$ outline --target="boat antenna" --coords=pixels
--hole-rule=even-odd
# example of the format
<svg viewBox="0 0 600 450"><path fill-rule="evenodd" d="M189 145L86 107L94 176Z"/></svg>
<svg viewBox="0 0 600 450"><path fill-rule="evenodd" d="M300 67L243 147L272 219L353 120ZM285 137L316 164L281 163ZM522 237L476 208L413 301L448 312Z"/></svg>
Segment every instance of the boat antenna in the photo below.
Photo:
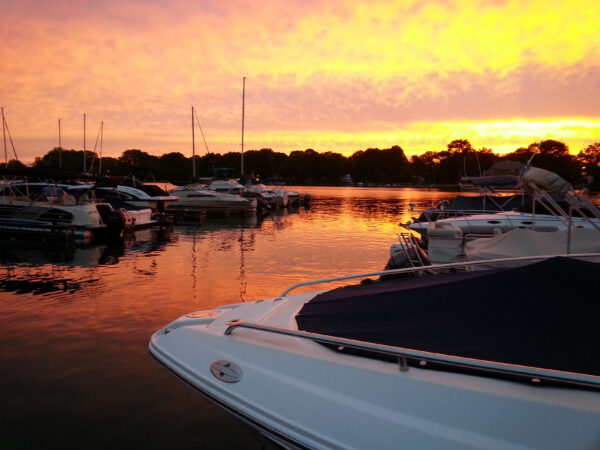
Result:
<svg viewBox="0 0 600 450"><path fill-rule="evenodd" d="M194 126L195 128L194 119L194 106L192 106L191 109L192 115L191 120L192 118L192 146L193 150L192 163L192 181L195 182L196 178L196 172L195 167L196 169L195 152L195 131Z"/></svg>
<svg viewBox="0 0 600 450"><path fill-rule="evenodd" d="M205 148L206 148L208 154L210 154L210 150L209 149L201 126L196 112L194 112L196 120L196 122L200 130L203 140L205 144Z"/></svg>
<svg viewBox="0 0 600 450"><path fill-rule="evenodd" d="M244 130L245 108L245 91L246 77L243 77L243 85L242 108L242 122L241 145L241 177L243 177L244 173Z"/></svg>

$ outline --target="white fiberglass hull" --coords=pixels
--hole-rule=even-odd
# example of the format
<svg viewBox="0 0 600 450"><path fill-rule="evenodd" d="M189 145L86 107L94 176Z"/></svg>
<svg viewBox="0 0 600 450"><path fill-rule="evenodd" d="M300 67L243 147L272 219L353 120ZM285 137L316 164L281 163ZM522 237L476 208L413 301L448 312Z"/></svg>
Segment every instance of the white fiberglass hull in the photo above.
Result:
<svg viewBox="0 0 600 450"><path fill-rule="evenodd" d="M187 199L183 198L168 208L168 211L187 211L204 210L214 212L228 212L237 213L246 211L252 209L251 206L250 201L244 198L240 197L238 199L208 198L196 199Z"/></svg>
<svg viewBox="0 0 600 450"><path fill-rule="evenodd" d="M95 235L106 231L106 226L103 222L95 204L73 205L66 205L57 203L22 200L16 200L0 197L0 230L7 233L30 234L43 236L58 235L84 240L91 240Z"/></svg>
<svg viewBox="0 0 600 450"><path fill-rule="evenodd" d="M494 378L412 367L400 372L398 364L336 352L311 340L243 328L236 329L229 335L225 335L228 321L241 320L296 330L295 316L302 306L316 294L312 293L242 304L184 316L154 334L149 345L152 355L186 382L279 442L303 448L363 449L367 448L444 449L484 448L489 449L552 449L600 447L600 392L562 387L541 387ZM225 382L211 371L216 360L233 363L232 376L240 378L237 382Z"/></svg>
<svg viewBox="0 0 600 450"><path fill-rule="evenodd" d="M451 226L460 228L464 234L470 233L475 234L494 234L495 230L499 230L504 232L519 228L533 229L537 231L553 231L564 230L569 227L569 223L568 219L550 215L535 214L512 212L504 212L493 214L481 214L442 219L435 222L436 226ZM600 228L600 220L596 219L588 219L577 217L571 219L573 228L594 228L595 225ZM430 222L416 222L407 226L412 230L424 234L426 233Z"/></svg>
<svg viewBox="0 0 600 450"><path fill-rule="evenodd" d="M153 213L152 209L148 208L143 209L123 209L121 210L124 216L125 222L125 227L128 229L139 229L144 228L151 227L157 224L156 220L152 219Z"/></svg>

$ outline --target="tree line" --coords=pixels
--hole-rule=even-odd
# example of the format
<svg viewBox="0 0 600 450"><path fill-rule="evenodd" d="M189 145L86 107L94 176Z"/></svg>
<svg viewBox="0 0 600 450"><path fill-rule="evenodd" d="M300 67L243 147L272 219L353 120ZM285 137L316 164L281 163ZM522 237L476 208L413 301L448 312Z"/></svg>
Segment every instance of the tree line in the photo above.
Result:
<svg viewBox="0 0 600 450"><path fill-rule="evenodd" d="M487 148L474 149L468 140L453 140L441 151L430 151L407 158L402 148L396 145L386 149L371 148L358 151L347 157L342 154L328 151L320 153L312 149L293 151L288 155L271 149L251 150L244 152L244 176L301 185L336 185L346 182L381 185L390 184L456 185L463 176L482 176L496 163L503 161L515 161L524 164L535 154L532 165L556 172L571 183L585 175L594 177L596 187L600 187L600 142L590 145L576 154L570 154L567 144L553 139L537 142L509 153L500 155ZM176 152L155 156L138 149L128 149L119 158L107 157L100 158L93 152L85 151L87 171L92 174L116 176L134 175L143 180L169 181L176 184L183 184L192 181L192 158ZM209 154L194 157L196 177L240 177L241 156L238 151L222 154ZM55 148L42 157L38 157L33 164L34 168L61 168L68 171L82 172L84 151ZM13 160L8 162L8 169L22 167L23 163Z"/></svg>

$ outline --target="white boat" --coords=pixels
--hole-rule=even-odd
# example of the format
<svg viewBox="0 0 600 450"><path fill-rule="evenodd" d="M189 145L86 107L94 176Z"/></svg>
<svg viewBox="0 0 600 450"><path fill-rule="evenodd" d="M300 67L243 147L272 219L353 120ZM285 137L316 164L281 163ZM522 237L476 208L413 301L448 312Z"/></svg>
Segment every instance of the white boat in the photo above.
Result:
<svg viewBox="0 0 600 450"><path fill-rule="evenodd" d="M153 211L163 213L170 204L177 201L178 197L169 194L157 186L151 185L136 185L139 187L135 187L119 184L114 186L124 202L131 205L152 209ZM112 187L110 186L103 186L97 185L97 188L106 187Z"/></svg>
<svg viewBox="0 0 600 450"><path fill-rule="evenodd" d="M239 195L211 190L202 185L194 184L179 187L173 190L169 191L170 195L176 196L180 199L167 209L169 212L184 211L201 211L231 213L240 213L256 209L256 199L244 198Z"/></svg>
<svg viewBox="0 0 600 450"><path fill-rule="evenodd" d="M460 216L483 214L490 214L502 211L510 211L523 208L531 202L531 198L525 195L522 190L517 187L519 183L519 177L513 176L489 176L485 177L472 178L481 195L458 195L451 200L442 200L436 205L421 211L418 217L413 217L410 223L434 222L438 220ZM419 224L414 226L419 229Z"/></svg>
<svg viewBox="0 0 600 450"><path fill-rule="evenodd" d="M555 173L535 167L529 167L518 177L520 194L504 197L484 195L474 198L458 197L451 202L443 202L435 208L431 208L405 226L425 236L430 224L435 223L441 227L458 227L465 233L492 234L498 230L505 232L517 228L525 228L540 231L552 231L563 230L570 227L591 227L600 229L600 211L584 194L575 191L571 185ZM483 209L479 211L465 211L464 205L482 201Z"/></svg>
<svg viewBox="0 0 600 450"><path fill-rule="evenodd" d="M300 203L308 203L310 200L310 194L305 194L301 195L298 191L292 191L281 186L278 187L275 187L274 192L281 192L280 196L281 195L286 195L288 199L287 206L292 206L296 205Z"/></svg>
<svg viewBox="0 0 600 450"><path fill-rule="evenodd" d="M284 207L288 205L288 195L286 191L280 189L278 190L272 190L268 188L262 184L250 184L246 186L246 191L255 193L259 194L273 207Z"/></svg>
<svg viewBox="0 0 600 450"><path fill-rule="evenodd" d="M125 230L133 230L151 227L158 224L154 218L154 212L150 207L142 206L137 206L133 203L125 201L130 198L130 194L122 194L118 186L112 187L96 187L93 185L77 185L68 187L68 193L74 196L78 202L96 201L110 204L116 210L121 212L125 221Z"/></svg>
<svg viewBox="0 0 600 450"><path fill-rule="evenodd" d="M217 192L239 195L245 198L255 199L257 204L256 206L257 212L267 209L272 207L271 203L262 192L256 192L247 190L244 186L237 181L229 179L230 180L214 180L208 185L208 189Z"/></svg>
<svg viewBox="0 0 600 450"><path fill-rule="evenodd" d="M531 211L505 211L492 214L478 214L449 217L429 222L418 221L408 225L408 228L421 234L427 243L427 248L432 262L451 262L461 257L462 247L470 240L485 237L489 237L514 230L523 229L539 232L552 232L583 229L594 230L600 234L600 210L584 194L576 192L571 185L554 173L530 166L521 176L521 186L532 197ZM391 249L392 253L399 244L394 244ZM404 243L401 238L400 247Z"/></svg>
<svg viewBox="0 0 600 450"><path fill-rule="evenodd" d="M151 354L178 377L285 448L339 449L392 448L397 449L464 448L509 449L600 448L600 348L597 344L597 321L600 305L596 300L600 282L600 265L567 258L553 258L518 268L375 281L326 291L290 295L290 288L277 297L186 314L153 334L149 346ZM320 281L373 277L382 273L371 273Z"/></svg>
<svg viewBox="0 0 600 450"><path fill-rule="evenodd" d="M288 197L288 206L292 206L297 204L300 203L300 197L301 199L300 193L296 191L284 190L286 193ZM306 196L307 195L303 196L306 197Z"/></svg>
<svg viewBox="0 0 600 450"><path fill-rule="evenodd" d="M42 182L23 182L8 183L0 191L0 232L12 234L25 234L43 236L60 236L88 242L107 235L120 235L123 229L124 223L122 213L114 210L110 204L98 202L77 202L73 196L67 194L68 185Z"/></svg>
<svg viewBox="0 0 600 450"><path fill-rule="evenodd" d="M557 215L526 213L515 211L509 211L490 214L478 214L441 219L434 222L418 222L408 225L408 228L425 236L433 223L438 228L444 227L448 228L452 227L459 228L465 234L494 234L497 230L504 232L519 228L533 229L539 231L553 231L564 230L570 227L579 228L595 228L600 225L600 219L596 218L589 219L585 217L569 217Z"/></svg>
<svg viewBox="0 0 600 450"><path fill-rule="evenodd" d="M233 194L238 195L242 195L246 189L243 185L238 182L234 180L214 180L209 184L208 189L217 192Z"/></svg>

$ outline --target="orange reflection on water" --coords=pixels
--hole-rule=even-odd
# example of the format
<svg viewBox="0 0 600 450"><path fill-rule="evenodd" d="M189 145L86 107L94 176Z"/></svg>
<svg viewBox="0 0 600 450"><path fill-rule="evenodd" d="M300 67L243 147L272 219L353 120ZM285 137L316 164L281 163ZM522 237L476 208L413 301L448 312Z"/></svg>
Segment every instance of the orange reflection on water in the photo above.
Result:
<svg viewBox="0 0 600 450"><path fill-rule="evenodd" d="M114 318L114 311L120 311L120 320L131 319L141 316L153 317L160 323L194 310L208 309L224 304L278 296L285 288L298 282L383 269L389 256L389 248L401 230L399 224L406 222L420 210L455 194L432 190L377 188L300 187L296 190L309 191L313 198L310 208L295 208L276 211L261 219L255 217L208 220L205 224L176 226L170 233L159 234L151 230L141 231L121 245L76 248L62 253L52 250L44 251L42 246L12 248L13 263L0 267L3 278L37 281L55 279L58 287L66 286L70 289L42 293L45 305L67 301L98 317L105 313ZM411 202L417 211L411 211Z"/></svg>

